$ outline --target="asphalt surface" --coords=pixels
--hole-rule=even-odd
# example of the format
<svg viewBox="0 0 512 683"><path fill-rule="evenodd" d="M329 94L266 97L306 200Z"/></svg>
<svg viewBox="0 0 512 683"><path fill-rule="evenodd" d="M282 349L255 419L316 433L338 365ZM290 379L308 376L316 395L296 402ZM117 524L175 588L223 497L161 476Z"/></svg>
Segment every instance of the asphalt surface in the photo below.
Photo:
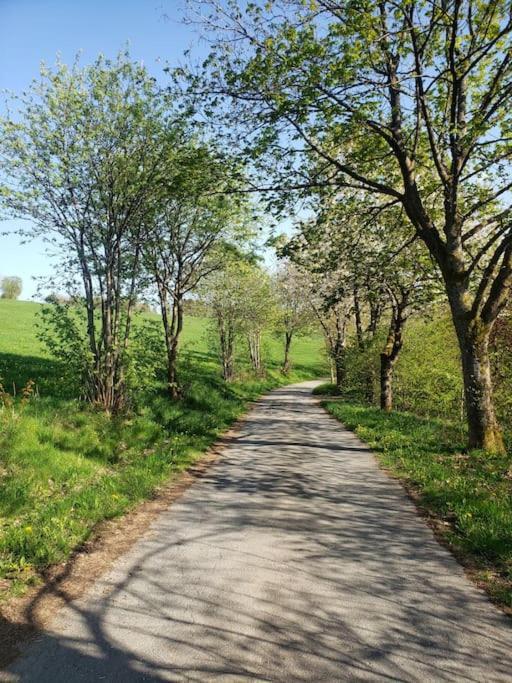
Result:
<svg viewBox="0 0 512 683"><path fill-rule="evenodd" d="M453 558L436 541L398 484L379 470L369 449L326 414L310 394L312 382L276 390L258 402L235 439L226 445L222 459L161 516L142 539L98 581L86 596L61 611L48 632L30 645L10 669L9 680L60 683L90 681L316 681L512 681L512 624L468 580Z"/></svg>

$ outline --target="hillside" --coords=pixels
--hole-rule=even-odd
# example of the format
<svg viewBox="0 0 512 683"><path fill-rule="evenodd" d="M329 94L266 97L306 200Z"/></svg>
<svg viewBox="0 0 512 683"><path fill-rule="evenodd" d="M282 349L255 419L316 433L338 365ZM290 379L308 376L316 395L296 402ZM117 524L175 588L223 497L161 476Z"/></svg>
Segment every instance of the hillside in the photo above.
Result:
<svg viewBox="0 0 512 683"><path fill-rule="evenodd" d="M0 376L7 390L11 391L13 383L19 388L29 380L36 382L42 395L55 392L54 383L54 365L44 345L37 338L37 314L41 308L41 304L35 302L0 300ZM327 371L323 340L319 333L307 336L299 336L294 340L291 356L295 370L307 377L312 373L316 375L326 375ZM216 363L216 355L212 347L212 342L207 319L190 316L186 318L182 339L182 349L185 355L190 355L197 361L207 361L213 367ZM270 370L278 370L282 361L282 341L271 334L266 336L265 345L267 365ZM159 320L156 315L150 313L149 318Z"/></svg>

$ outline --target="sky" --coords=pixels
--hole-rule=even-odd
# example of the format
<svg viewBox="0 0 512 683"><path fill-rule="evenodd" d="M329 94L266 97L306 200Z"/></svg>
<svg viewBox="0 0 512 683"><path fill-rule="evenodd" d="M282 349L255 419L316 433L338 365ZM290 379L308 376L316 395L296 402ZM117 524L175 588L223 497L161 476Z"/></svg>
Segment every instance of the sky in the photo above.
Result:
<svg viewBox="0 0 512 683"><path fill-rule="evenodd" d="M64 62L71 62L80 50L82 63L89 63L100 53L113 57L128 44L132 58L143 61L152 74L165 83L164 67L167 62L176 64L185 50L191 49L192 54L202 55L206 47L200 44L193 28L185 26L181 21L183 0L0 0L0 91L3 100L6 91L21 92L38 74L41 61L52 65L58 53ZM19 238L12 233L18 224L13 221L0 221L0 233L10 231L8 235L0 234L0 277L10 275L20 276L23 280L22 300L36 296L37 283L33 277L51 275L54 264L44 252L44 246L39 241L21 245Z"/></svg>

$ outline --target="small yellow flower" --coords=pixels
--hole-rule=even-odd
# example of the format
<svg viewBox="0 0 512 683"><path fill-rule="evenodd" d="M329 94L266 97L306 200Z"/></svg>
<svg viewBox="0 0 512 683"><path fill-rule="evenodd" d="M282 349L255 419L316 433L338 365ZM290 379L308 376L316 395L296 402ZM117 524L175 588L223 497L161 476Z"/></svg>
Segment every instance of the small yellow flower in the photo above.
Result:
<svg viewBox="0 0 512 683"><path fill-rule="evenodd" d="M27 534L31 534L33 533L33 529L32 526L28 526L24 527L24 532Z"/></svg>

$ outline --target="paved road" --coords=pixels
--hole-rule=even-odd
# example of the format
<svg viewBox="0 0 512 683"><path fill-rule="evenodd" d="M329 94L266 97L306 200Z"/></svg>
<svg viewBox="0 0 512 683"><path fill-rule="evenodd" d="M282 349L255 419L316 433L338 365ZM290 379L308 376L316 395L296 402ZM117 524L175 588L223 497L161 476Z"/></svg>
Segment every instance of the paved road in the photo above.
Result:
<svg viewBox="0 0 512 683"><path fill-rule="evenodd" d="M153 525L149 533L82 599L60 613L50 632L33 644L11 668L12 680L59 683L81 681L281 681L512 681L512 625L469 582L449 554L438 545L398 485L381 472L367 448L322 411L309 393L314 383L305 383L272 392L253 410L238 437L226 446L224 457Z"/></svg>

